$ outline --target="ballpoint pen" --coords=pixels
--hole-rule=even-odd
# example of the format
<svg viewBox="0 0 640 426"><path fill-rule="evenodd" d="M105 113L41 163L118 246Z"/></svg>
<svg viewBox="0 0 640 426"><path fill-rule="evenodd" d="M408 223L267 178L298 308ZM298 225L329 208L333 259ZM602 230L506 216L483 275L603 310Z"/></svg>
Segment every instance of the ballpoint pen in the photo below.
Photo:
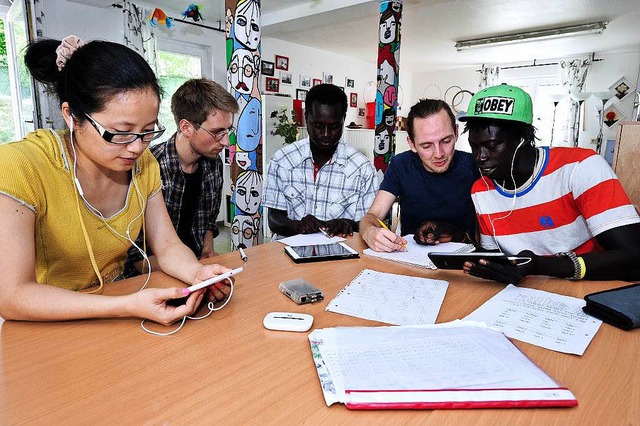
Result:
<svg viewBox="0 0 640 426"><path fill-rule="evenodd" d="M324 229L320 228L319 229L319 230L322 234L328 238L332 238L329 235Z"/></svg>
<svg viewBox="0 0 640 426"><path fill-rule="evenodd" d="M385 229L390 231L389 229L383 221L378 218L379 219L377 219L380 225ZM406 245L404 244L399 244L403 247L404 251L408 251Z"/></svg>

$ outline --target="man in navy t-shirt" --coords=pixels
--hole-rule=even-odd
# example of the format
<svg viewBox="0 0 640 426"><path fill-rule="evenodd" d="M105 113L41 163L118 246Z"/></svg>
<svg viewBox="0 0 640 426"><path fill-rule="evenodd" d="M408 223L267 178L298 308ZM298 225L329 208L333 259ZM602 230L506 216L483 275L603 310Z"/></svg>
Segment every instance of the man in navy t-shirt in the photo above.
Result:
<svg viewBox="0 0 640 426"><path fill-rule="evenodd" d="M440 242L457 241L471 242L475 232L475 213L471 197L471 186L480 176L471 154L454 150L458 134L458 128L453 113L447 104L440 100L422 99L410 109L407 122L409 151L399 154L393 158L385 174L384 179L371 207L360 223L360 233L371 249L378 251L388 251L402 250L406 240L381 226L380 221L387 216L394 202L399 198L401 231L402 235L413 234L416 241L421 244L436 244Z"/></svg>

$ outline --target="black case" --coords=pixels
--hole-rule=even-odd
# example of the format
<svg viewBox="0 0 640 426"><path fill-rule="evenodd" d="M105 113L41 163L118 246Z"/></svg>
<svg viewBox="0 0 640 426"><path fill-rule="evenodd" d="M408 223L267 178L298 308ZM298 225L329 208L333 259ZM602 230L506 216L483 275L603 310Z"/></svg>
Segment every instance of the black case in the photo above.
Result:
<svg viewBox="0 0 640 426"><path fill-rule="evenodd" d="M589 294L584 297L586 304L583 308L584 312L612 325L625 330L629 330L635 328L640 327L640 283L631 285Z"/></svg>

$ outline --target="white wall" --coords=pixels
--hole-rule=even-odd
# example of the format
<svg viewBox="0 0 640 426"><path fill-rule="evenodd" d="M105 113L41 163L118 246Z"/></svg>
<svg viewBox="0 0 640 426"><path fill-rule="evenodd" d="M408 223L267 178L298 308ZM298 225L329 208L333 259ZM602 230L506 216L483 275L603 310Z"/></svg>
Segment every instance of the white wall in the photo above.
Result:
<svg viewBox="0 0 640 426"><path fill-rule="evenodd" d="M471 67L469 68L451 69L438 71L420 72L413 73L413 79L412 86L413 90L409 106L418 102L418 100L426 97L444 99L447 103L451 103L453 97L460 89L467 90L474 93L478 90L480 75L477 71L480 67ZM459 124L459 137L456 145L456 149L470 152L467 135L462 133L464 125ZM467 94L454 112L465 111L471 96ZM406 108L405 115L409 112L409 108Z"/></svg>
<svg viewBox="0 0 640 426"><path fill-rule="evenodd" d="M280 84L280 93L287 94L296 100L296 89L310 89L300 87L300 75L308 76L314 79L322 79L325 72L333 75L333 84L344 87L348 98L352 91L358 94L358 107L356 108L349 107L347 111L346 123L354 122L365 126L365 117L358 117L358 108L365 109L365 102L375 100L375 93L376 67L374 63L358 60L324 51L295 44L272 38L264 37L262 41L262 60L275 62L275 55L289 57L289 71L275 70L274 78L280 78L280 72L287 72L292 74L292 85ZM355 81L355 87L351 89L345 87L345 81L347 77ZM266 77L262 76L261 86L264 92L266 85ZM365 91L368 82L371 82L369 86Z"/></svg>
<svg viewBox="0 0 640 426"><path fill-rule="evenodd" d="M99 8L65 0L42 1L43 20L43 36L47 38L61 39L67 35L74 34L85 40L102 39L121 43L123 39L123 10L110 7Z"/></svg>
<svg viewBox="0 0 640 426"><path fill-rule="evenodd" d="M592 63L585 82L585 91L594 92L605 91L620 78L624 76L634 84L636 90L638 90L640 67L640 51L631 52L604 54L597 54L595 58L602 58L602 61ZM625 114L624 121L632 120L632 115L633 105L635 98L635 91L631 91L633 92L620 101L616 98L610 100L605 106L605 110L610 104L614 104ZM617 124L611 127L603 126L603 133L604 139L615 139Z"/></svg>

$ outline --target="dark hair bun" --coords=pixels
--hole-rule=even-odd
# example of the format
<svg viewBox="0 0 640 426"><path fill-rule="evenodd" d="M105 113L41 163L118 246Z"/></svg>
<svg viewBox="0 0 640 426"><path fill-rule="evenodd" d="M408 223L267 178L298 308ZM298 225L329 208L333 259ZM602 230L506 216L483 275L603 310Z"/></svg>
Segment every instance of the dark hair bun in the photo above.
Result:
<svg viewBox="0 0 640 426"><path fill-rule="evenodd" d="M24 59L25 63L33 77L37 80L48 85L54 84L58 81L59 73L56 63L56 49L62 42L58 40L48 39L42 39L30 44L27 48Z"/></svg>

